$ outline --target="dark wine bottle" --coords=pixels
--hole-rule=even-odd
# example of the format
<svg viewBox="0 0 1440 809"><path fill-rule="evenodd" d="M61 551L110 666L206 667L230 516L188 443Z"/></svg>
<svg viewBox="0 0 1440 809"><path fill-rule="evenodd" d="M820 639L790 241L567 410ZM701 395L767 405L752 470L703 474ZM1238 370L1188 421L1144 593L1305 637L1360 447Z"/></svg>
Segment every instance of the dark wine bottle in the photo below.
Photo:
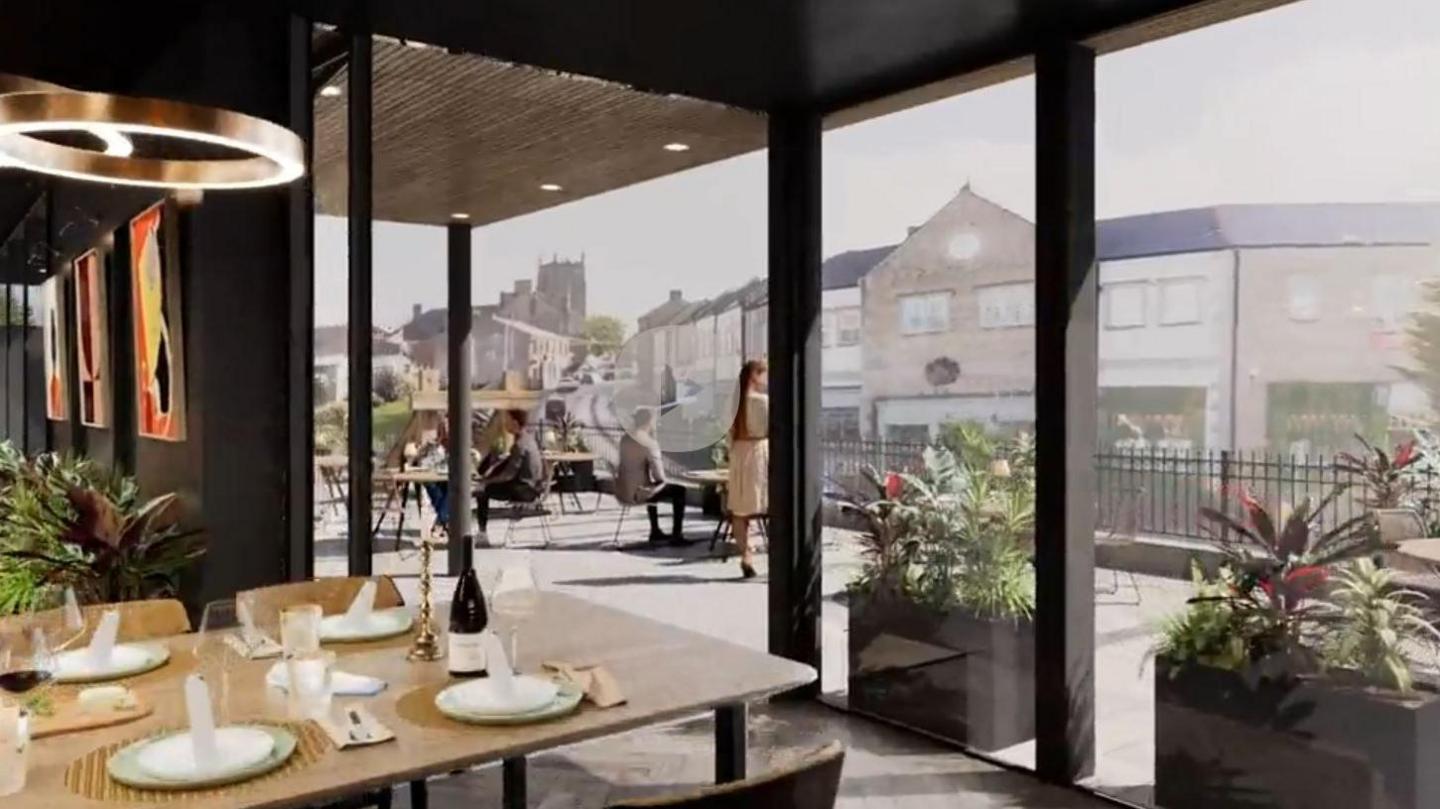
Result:
<svg viewBox="0 0 1440 809"><path fill-rule="evenodd" d="M459 578L451 606L448 639L448 665L450 674L457 677L476 677L486 674L485 654L481 641L481 634L488 626L488 612L476 573L472 567L467 567Z"/></svg>

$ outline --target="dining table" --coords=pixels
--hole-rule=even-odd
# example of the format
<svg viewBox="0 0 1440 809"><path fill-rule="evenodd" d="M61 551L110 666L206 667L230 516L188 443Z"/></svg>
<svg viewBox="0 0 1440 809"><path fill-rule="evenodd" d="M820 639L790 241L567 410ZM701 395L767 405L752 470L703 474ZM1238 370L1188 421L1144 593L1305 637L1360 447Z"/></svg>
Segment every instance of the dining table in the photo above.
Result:
<svg viewBox="0 0 1440 809"><path fill-rule="evenodd" d="M52 809L78 807L133 809L170 801L213 809L282 809L309 806L497 762L501 762L504 808L526 807L525 757L553 749L646 726L714 712L715 780L721 783L745 778L747 711L751 703L813 683L817 673L809 666L565 594L542 591L534 617L520 625L518 671L538 675L544 662L559 661L576 666L605 666L627 699L622 704L603 709L586 702L568 716L537 723L509 726L477 726L452 720L433 709L434 694L451 681L444 660L418 663L405 659L411 638L328 646L337 653L337 670L381 678L389 684L377 697L335 698L337 711L358 702L395 733L394 741L337 751L314 723L289 720L283 693L263 683L272 660L242 660L227 666L226 714L234 721L289 723L305 741L292 760L275 772L236 784L188 793L153 793L113 787L96 761L121 744L185 726L183 687L185 676L196 669L193 634L163 639L172 652L168 665L126 682L154 710L149 716L124 724L32 740L26 788L2 801L6 809Z"/></svg>
<svg viewBox="0 0 1440 809"><path fill-rule="evenodd" d="M599 459L599 454L586 450L547 450L542 453L543 460L553 466L554 472L554 482L558 484L565 480L573 481L578 480L575 468L576 463L593 463ZM599 508L599 494L597 486L597 497L595 506L588 512L581 506L577 491L572 487L568 492L563 489L557 490L557 499L561 513L566 514L564 495L570 494L574 504L574 513L578 514L593 513Z"/></svg>

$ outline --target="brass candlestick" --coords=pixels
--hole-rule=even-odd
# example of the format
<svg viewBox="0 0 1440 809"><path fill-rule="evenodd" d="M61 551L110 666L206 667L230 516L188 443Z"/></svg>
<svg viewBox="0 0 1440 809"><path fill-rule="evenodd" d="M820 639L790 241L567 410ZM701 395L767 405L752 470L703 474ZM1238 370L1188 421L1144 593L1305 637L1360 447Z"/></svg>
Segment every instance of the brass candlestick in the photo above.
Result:
<svg viewBox="0 0 1440 809"><path fill-rule="evenodd" d="M431 538L427 533L421 537L420 561L422 568L419 580L420 603L419 616L419 628L407 657L411 662L431 662L441 659L444 655L433 627L432 581L431 564L432 549Z"/></svg>

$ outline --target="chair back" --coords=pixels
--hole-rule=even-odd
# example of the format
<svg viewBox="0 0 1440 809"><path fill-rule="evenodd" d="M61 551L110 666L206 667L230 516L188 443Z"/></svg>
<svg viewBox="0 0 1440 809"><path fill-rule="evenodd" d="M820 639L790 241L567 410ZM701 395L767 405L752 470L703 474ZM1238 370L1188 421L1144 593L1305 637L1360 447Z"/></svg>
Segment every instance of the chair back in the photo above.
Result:
<svg viewBox="0 0 1440 809"><path fill-rule="evenodd" d="M611 804L609 809L639 809L643 807L664 807L668 809L834 809L844 757L844 747L838 742L831 742L789 766L764 775L729 784L707 787L685 795L630 800Z"/></svg>
<svg viewBox="0 0 1440 809"><path fill-rule="evenodd" d="M324 615L340 614L346 611L365 582L372 580L363 576L346 578L321 578L309 581L287 583L254 589L240 594L254 599L257 613L263 615L277 614L281 610L300 604L319 604ZM377 587L374 605L376 609L385 609L404 605L404 601L393 580L387 576L376 576Z"/></svg>
<svg viewBox="0 0 1440 809"><path fill-rule="evenodd" d="M110 610L116 610L121 615L116 639L121 642L143 641L185 634L191 630L191 625L184 606L180 601L172 599L153 599L138 601L83 605L81 609L86 621L86 632L76 643L83 645L88 643L103 614ZM10 632L23 628L24 616L0 616L0 631Z"/></svg>

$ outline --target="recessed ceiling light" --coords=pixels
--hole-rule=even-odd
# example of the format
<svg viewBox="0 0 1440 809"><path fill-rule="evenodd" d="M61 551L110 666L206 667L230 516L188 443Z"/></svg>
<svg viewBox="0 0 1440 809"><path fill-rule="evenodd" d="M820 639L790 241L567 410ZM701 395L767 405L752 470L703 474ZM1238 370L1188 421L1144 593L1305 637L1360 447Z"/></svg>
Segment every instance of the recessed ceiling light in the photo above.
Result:
<svg viewBox="0 0 1440 809"><path fill-rule="evenodd" d="M325 85L320 91L320 95L326 97L337 97L341 95L342 91L340 87L336 85Z"/></svg>
<svg viewBox="0 0 1440 809"><path fill-rule="evenodd" d="M673 142L665 145L663 148L668 151L675 152L683 152L687 151L691 148L688 144L677 142Z"/></svg>
<svg viewBox="0 0 1440 809"><path fill-rule="evenodd" d="M562 186L554 183L544 183L539 186L541 190L549 192L557 192L562 190Z"/></svg>
<svg viewBox="0 0 1440 809"><path fill-rule="evenodd" d="M457 220L468 220L470 217L469 213L457 212L451 214L451 218Z"/></svg>

